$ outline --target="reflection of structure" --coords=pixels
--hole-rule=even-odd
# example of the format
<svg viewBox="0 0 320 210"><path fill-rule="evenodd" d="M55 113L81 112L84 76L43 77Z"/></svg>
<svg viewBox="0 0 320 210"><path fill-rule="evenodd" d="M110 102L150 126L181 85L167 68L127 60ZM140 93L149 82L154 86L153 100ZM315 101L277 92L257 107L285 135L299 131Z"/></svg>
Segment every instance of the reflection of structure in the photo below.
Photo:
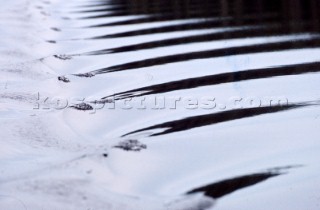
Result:
<svg viewBox="0 0 320 210"><path fill-rule="evenodd" d="M319 31L319 14L317 11L320 5L319 0L221 0L217 1L205 0L199 0L195 1L187 0L123 0L112 0L103 3L112 7L104 9L98 11L106 13L98 15L86 17L88 18L111 17L143 15L136 19L100 25L98 26L112 26L145 23L160 21L188 19L197 19L208 22L215 20L214 24L209 23L201 28L226 27L256 25L277 24L286 28L287 32L306 32ZM193 30L201 29L198 27ZM169 32L170 30L165 31Z"/></svg>
<svg viewBox="0 0 320 210"><path fill-rule="evenodd" d="M113 15L119 16L128 15L157 15L163 18L174 19L202 18L223 17L232 17L237 20L238 23L246 23L249 17L254 18L255 23L262 23L266 21L266 17L280 23L313 21L312 24L316 30L319 26L319 16L318 9L320 5L319 0L222 0L218 1L204 0L190 1L192 0L112 0L111 3L114 7L111 11ZM301 24L292 24L296 27L301 27ZM225 21L224 24L228 25Z"/></svg>
<svg viewBox="0 0 320 210"><path fill-rule="evenodd" d="M182 14L195 14L196 11L204 16L207 14L212 15L213 11L219 10L223 14L233 15L238 14L238 15L245 14L253 12L263 13L267 11L271 11L276 12L287 11L296 14L297 10L303 10L307 13L310 13L310 10L316 9L318 2L317 0L222 0L218 1L206 0L199 0L195 1L185 0L112 0L110 4L115 6L116 10L125 9L132 14L148 14L165 12L169 12L169 11Z"/></svg>
<svg viewBox="0 0 320 210"><path fill-rule="evenodd" d="M104 73L149 67L192 60L213 58L243 54L265 53L269 52L320 47L320 41L319 37L309 35L319 32L319 16L317 9L320 4L318 0L221 0L217 1L201 0L194 1L188 0L110 0L104 4L112 6L106 8L98 15L85 17L90 19L105 17L121 17L126 16L131 18L123 20L92 26L93 27L98 27L126 25L131 25L135 24L177 20L196 20L194 21L184 21L173 24L168 23L163 25L98 36L89 39L106 39L142 36L164 33L213 29L224 29L223 33L215 31L202 34L165 39L108 49L103 49L85 54L97 55L128 52L187 44L204 42L223 41L261 37L266 38L271 36L276 37L282 36L288 38L291 34L292 40L287 41L264 43L256 45L246 45L239 47L232 47L202 51L197 51L186 53L182 52L176 55L158 57L112 66L94 71L92 75ZM298 39L296 35L301 35Z"/></svg>

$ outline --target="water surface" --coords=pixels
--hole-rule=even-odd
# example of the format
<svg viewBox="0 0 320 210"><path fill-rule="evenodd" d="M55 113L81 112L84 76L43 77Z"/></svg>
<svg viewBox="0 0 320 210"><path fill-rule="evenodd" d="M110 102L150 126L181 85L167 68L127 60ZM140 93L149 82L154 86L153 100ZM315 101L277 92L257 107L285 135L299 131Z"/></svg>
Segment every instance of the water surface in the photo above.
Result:
<svg viewBox="0 0 320 210"><path fill-rule="evenodd" d="M133 210L150 209L154 210L251 209L319 209L319 131L320 31L319 0L221 0L217 1L203 0L123 0L39 1L17 0L7 6L1 17L1 35L1 84L4 88L0 91L1 151L0 205L5 209L98 209Z"/></svg>

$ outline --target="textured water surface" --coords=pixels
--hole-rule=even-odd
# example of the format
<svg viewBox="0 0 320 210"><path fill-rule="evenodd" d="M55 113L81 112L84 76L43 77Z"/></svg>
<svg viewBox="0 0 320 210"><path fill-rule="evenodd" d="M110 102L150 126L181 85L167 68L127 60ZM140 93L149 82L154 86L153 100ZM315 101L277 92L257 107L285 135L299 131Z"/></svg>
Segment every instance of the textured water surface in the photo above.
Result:
<svg viewBox="0 0 320 210"><path fill-rule="evenodd" d="M319 155L320 101L319 92L320 72L320 2L316 0L155 0L151 1L143 0L16 0L4 3L0 9L0 128L0 209L13 210L52 210L59 209L74 210L196 210L215 209L220 210L319 209L320 203Z"/></svg>

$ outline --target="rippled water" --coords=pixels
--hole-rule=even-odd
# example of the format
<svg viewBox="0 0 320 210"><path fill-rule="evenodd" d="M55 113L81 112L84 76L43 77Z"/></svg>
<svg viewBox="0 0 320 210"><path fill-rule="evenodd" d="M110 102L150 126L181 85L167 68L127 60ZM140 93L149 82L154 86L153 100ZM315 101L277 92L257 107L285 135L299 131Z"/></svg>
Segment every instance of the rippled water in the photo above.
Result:
<svg viewBox="0 0 320 210"><path fill-rule="evenodd" d="M150 209L154 210L255 209L320 209L319 153L320 149L319 137L320 27L319 0L313 0L152 0L87 0L75 1L47 0L16 0L4 4L0 15L0 72L1 76L0 105L0 154L0 209L32 209L135 210Z"/></svg>

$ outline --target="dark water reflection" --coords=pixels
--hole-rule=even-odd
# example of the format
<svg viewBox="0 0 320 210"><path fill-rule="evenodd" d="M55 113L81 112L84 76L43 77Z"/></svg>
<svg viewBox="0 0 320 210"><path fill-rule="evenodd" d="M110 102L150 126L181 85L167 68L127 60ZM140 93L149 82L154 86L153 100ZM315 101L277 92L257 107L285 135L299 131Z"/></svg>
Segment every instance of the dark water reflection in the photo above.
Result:
<svg viewBox="0 0 320 210"><path fill-rule="evenodd" d="M88 16L87 18L96 18L117 16L142 15L150 16L145 18L140 18L126 22L115 22L110 25L132 24L134 23L151 22L170 20L188 19L199 18L204 18L204 20L209 20L213 18L219 18L221 26L230 26L235 24L242 25L255 21L253 22L257 24L265 24L267 20L285 25L291 22L297 23L292 26L292 31L302 27L299 23L310 22L313 26L313 30L319 30L319 15L318 10L320 2L316 0L257 0L221 0L217 1L205 0L192 1L184 0L143 1L143 0L126 1L122 0L111 0L104 3L101 0L101 5L112 5L112 7L98 9L101 12L105 12L106 14ZM87 10L82 11L88 13L97 11L97 9ZM103 26L107 25L99 25Z"/></svg>
<svg viewBox="0 0 320 210"><path fill-rule="evenodd" d="M77 21L88 21L92 23L81 29L92 30L121 28L120 32L111 32L76 40L76 41L109 42L119 43L110 47L100 46L95 50L87 51L69 56L76 59L83 57L88 57L92 59L108 59L113 56L127 57L131 59L120 59L120 63L111 59L105 66L81 73L72 74L84 80L91 80L95 77L125 73L140 75L152 70L155 75L160 67L168 71L168 77L163 82L153 81L149 84L137 84L124 88L112 95L107 94L95 103L108 103L109 97L113 97L117 101L139 96L164 95L177 91L184 94L193 93L194 89L201 88L204 94L220 85L234 85L235 88L240 81L246 84L252 81L258 82L267 80L270 89L274 88L274 93L281 92L283 86L272 87L274 80L281 78L285 87L296 94L297 101L284 106L266 106L205 113L196 115L187 113L176 116L172 116L170 120L159 119L159 121L149 120L147 126L138 126L138 128L125 127L119 138L125 140L113 147L122 149L127 152L134 151L142 153L150 148L136 140L126 138L131 137L140 138L139 133L148 133L146 139L156 138L164 140L169 136L185 135L186 130L197 133L197 128L206 127L211 128L221 123L228 123L236 120L245 121L251 118L303 110L319 105L318 98L310 98L304 101L300 100L306 91L300 87L285 83L286 78L295 76L299 78L308 75L317 75L320 70L319 59L310 61L289 59L283 64L273 64L273 60L263 62L262 55L276 53L284 55L305 50L318 49L320 45L320 0L315 0L167 0L102 0L81 6L77 14L81 16ZM206 195L215 199L222 197L240 189L246 188L283 174L278 172L269 172L252 174L218 182L190 190L187 194L202 192ZM182 79L175 79L173 64L183 64L187 62L197 67L196 61L247 55L253 56L260 55L261 63L260 67L243 67L225 71L224 67L212 65L204 66L195 69L187 68ZM226 43L237 40L241 45L216 47L213 43L224 42ZM174 32L200 32L192 35L169 36ZM245 140L245 136L239 137L229 133L226 128L226 140L237 138ZM258 88L252 92L258 95L263 92L265 87L257 83ZM258 38L265 39L257 43L242 44L241 42L253 40ZM179 47L180 51L175 53L170 53L166 50L170 47ZM184 46L195 44L192 50L184 51ZM138 42L121 43L124 40L134 40L140 38ZM198 44L208 44L206 49L197 48ZM157 39L147 40L154 35L158 35ZM191 71L198 71L199 75L192 75ZM262 137L263 141L273 141L266 137ZM200 30L213 30L202 34ZM276 41L267 41L272 36ZM285 132L287 123L282 124ZM87 104L82 103L79 109ZM99 88L96 92L102 92ZM140 119L136 119L138 125ZM121 122L119 126L126 124ZM206 139L214 139L210 136ZM160 37L166 35L164 39Z"/></svg>
<svg viewBox="0 0 320 210"><path fill-rule="evenodd" d="M171 32L188 31L204 29L211 29L230 28L234 30L196 35L145 42L131 45L126 45L114 48L100 49L96 51L82 53L82 55L98 55L140 51L195 43L203 43L213 41L225 41L239 39L302 34L318 34L319 30L319 13L316 11L320 4L317 0L271 1L264 0L256 1L225 1L182 1L112 1L101 2L101 5L112 5L112 7L98 9L103 14L95 15L90 15L85 18L98 18L145 15L145 17L134 18L129 20L113 22L90 27L106 27L144 23L160 22L170 20L197 19L197 21L189 23L182 23L136 30L131 30L119 33L108 34L89 38L94 39L132 38L143 35L163 34ZM182 52L176 55L151 58L99 69L92 72L96 74L133 69L142 68L197 59L203 59L243 54L269 52L306 48L319 47L319 37L314 36L309 39L299 40L292 40L274 43L269 43L252 46L237 47L186 53ZM95 13L97 10L86 9L80 13Z"/></svg>
<svg viewBox="0 0 320 210"><path fill-rule="evenodd" d="M304 64L275 67L271 69L258 69L243 71L213 75L188 79L149 86L128 91L119 93L102 98L102 101L112 97L116 100L124 99L132 97L146 96L147 95L164 93L178 90L182 90L195 88L199 87L216 85L241 81L267 78L281 76L297 75L315 72L320 72L320 63L310 63Z"/></svg>
<svg viewBox="0 0 320 210"><path fill-rule="evenodd" d="M303 104L298 104L278 106L265 107L253 108L248 108L238 109L211 114L187 118L175 121L169 122L164 123L145 128L123 135L125 136L130 135L135 133L148 131L156 129L167 129L162 132L154 133L150 136L155 136L173 133L175 132L179 132L199 127L221 123L246 118L267 114L281 112L304 107L314 105L314 103L309 104L305 103ZM315 103L318 105L320 103Z"/></svg>

